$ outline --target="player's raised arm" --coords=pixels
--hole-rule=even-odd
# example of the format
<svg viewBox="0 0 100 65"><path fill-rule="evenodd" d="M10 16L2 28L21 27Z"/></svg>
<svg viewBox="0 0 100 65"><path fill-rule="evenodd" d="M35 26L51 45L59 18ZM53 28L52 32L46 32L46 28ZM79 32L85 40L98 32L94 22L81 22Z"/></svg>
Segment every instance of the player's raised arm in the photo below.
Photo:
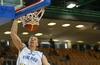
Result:
<svg viewBox="0 0 100 65"><path fill-rule="evenodd" d="M42 62L43 65L50 65L50 64L45 56L46 55L43 55Z"/></svg>
<svg viewBox="0 0 100 65"><path fill-rule="evenodd" d="M18 24L18 20L20 19L15 19L12 26L11 31L11 37L14 44L20 52L22 50L24 46L25 46L27 45L23 44L17 34Z"/></svg>

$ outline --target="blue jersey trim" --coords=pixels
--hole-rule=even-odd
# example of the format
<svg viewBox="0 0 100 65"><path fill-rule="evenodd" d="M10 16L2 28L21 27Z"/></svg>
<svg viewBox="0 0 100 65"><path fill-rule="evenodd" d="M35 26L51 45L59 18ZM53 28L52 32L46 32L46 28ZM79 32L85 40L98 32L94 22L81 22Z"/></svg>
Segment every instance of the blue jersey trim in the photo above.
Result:
<svg viewBox="0 0 100 65"><path fill-rule="evenodd" d="M43 52L38 51L41 53L39 54L42 54L41 60L43 57Z"/></svg>
<svg viewBox="0 0 100 65"><path fill-rule="evenodd" d="M42 55L41 60L43 57L43 52Z"/></svg>
<svg viewBox="0 0 100 65"><path fill-rule="evenodd" d="M18 58L18 65L20 65L20 58Z"/></svg>
<svg viewBox="0 0 100 65"><path fill-rule="evenodd" d="M42 54L41 61L42 63L43 54L45 53L41 52L39 53ZM42 64L41 63L41 65L42 65Z"/></svg>
<svg viewBox="0 0 100 65"><path fill-rule="evenodd" d="M25 47L26 47L27 46L23 47L22 51Z"/></svg>

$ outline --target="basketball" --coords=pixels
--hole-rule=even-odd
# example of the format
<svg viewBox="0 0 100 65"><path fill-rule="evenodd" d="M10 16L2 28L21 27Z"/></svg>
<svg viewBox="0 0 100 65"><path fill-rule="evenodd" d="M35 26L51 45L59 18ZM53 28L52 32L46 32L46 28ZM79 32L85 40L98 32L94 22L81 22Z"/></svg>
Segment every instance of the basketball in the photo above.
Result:
<svg viewBox="0 0 100 65"><path fill-rule="evenodd" d="M32 31L36 30L38 27L38 25L27 24L24 26L27 30Z"/></svg>

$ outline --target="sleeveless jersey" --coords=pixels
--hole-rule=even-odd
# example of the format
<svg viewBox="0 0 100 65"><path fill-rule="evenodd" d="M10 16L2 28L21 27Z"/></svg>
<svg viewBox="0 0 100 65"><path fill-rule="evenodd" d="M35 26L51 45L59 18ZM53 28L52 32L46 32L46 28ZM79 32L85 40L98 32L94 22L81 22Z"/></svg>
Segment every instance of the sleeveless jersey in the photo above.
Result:
<svg viewBox="0 0 100 65"><path fill-rule="evenodd" d="M42 65L42 60L41 62L43 55L43 53L39 51L32 51L30 50L26 47L24 47L19 56L17 60L17 64L15 65Z"/></svg>

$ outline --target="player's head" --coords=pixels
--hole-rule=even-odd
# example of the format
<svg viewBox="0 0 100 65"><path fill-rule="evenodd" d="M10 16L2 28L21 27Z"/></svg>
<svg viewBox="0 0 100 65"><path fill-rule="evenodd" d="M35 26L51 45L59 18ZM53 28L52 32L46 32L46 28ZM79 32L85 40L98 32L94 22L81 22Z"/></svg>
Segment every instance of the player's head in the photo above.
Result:
<svg viewBox="0 0 100 65"><path fill-rule="evenodd" d="M28 41L29 46L37 47L38 45L38 38L32 35L29 39L29 43Z"/></svg>

